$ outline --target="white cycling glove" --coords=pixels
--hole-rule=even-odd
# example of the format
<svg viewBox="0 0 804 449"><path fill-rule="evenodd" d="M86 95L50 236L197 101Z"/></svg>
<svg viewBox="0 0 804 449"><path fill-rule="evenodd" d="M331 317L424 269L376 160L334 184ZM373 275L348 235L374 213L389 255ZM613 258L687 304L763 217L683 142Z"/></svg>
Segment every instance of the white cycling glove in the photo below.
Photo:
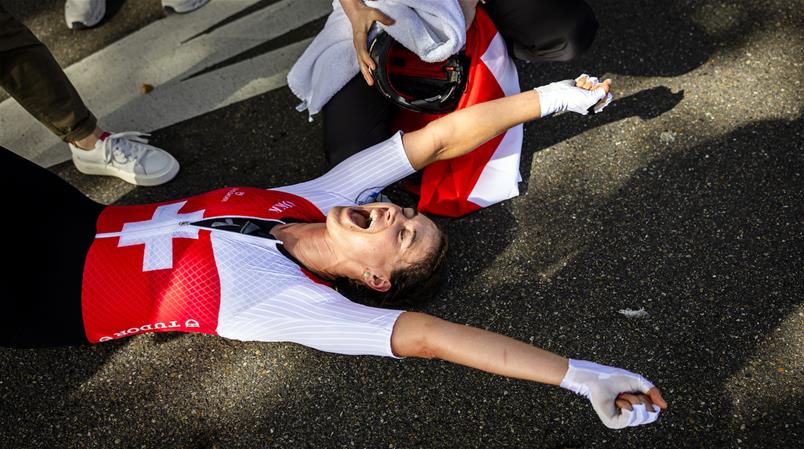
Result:
<svg viewBox="0 0 804 449"><path fill-rule="evenodd" d="M542 118L552 114L569 110L584 115L588 113L590 108L596 113L601 111L612 101L613 96L602 89L595 89L589 90L576 87L576 81L589 75L583 74L575 80L565 80L556 82L536 88L539 93L539 98ZM601 82L595 77L588 77L594 87Z"/></svg>
<svg viewBox="0 0 804 449"><path fill-rule="evenodd" d="M648 410L644 404L633 405L633 410L619 409L615 406L615 401L620 393L630 393L637 392L647 394L654 385L642 376L622 369L603 365L587 361L569 359L569 368L560 386L588 398L599 417L605 426L612 429L617 429L651 423L658 419L661 409L654 404L654 410Z"/></svg>

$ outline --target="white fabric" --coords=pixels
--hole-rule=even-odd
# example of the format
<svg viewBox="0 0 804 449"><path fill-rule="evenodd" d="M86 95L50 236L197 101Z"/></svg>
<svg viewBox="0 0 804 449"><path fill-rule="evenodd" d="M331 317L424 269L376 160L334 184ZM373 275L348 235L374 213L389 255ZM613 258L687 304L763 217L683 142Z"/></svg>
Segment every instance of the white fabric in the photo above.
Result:
<svg viewBox="0 0 804 449"><path fill-rule="evenodd" d="M324 351L352 355L373 355L395 357L391 349L391 336L396 319L404 311L375 308L354 303L330 287L317 284L307 277L295 263L280 253L274 240L224 231L213 231L211 240L220 279L221 299L216 332L222 337L246 341L278 341L293 342Z"/></svg>
<svg viewBox="0 0 804 449"><path fill-rule="evenodd" d="M656 406L654 411L648 411L644 405L639 404L634 406L632 411L616 408L615 401L620 392L631 393L636 392L646 394L654 385L642 376L622 369L598 364L593 362L569 359L569 368L560 386L583 396L590 400L594 409L605 426L614 429L651 423L658 419L661 410Z"/></svg>
<svg viewBox="0 0 804 449"><path fill-rule="evenodd" d="M545 117L552 114L562 112L569 110L586 116L590 108L594 107L594 112L599 113L612 101L613 97L611 93L605 93L603 89L597 89L589 90L576 87L576 80L588 75L583 74L575 80L565 80L552 83L545 86L541 86L536 88L539 93L539 99L541 111L541 117ZM600 83L596 77L588 77L595 87Z"/></svg>
<svg viewBox="0 0 804 449"><path fill-rule="evenodd" d="M404 311L373 308L354 303L331 288L314 282L305 275L295 263L280 253L274 240L223 231L212 231L212 244L221 284L221 301L217 333L223 337L247 341L290 341L325 351L353 355L376 355L393 357L390 340L396 319ZM403 147L400 132L390 138L350 157L319 178L302 183L273 189L301 196L314 204L325 214L333 206L349 206L372 202L384 187L414 172Z"/></svg>
<svg viewBox="0 0 804 449"><path fill-rule="evenodd" d="M302 100L299 110L308 109L310 116L317 114L329 100L359 72L353 40L351 25L338 0L333 0L333 10L324 27L288 73L288 85L295 95ZM395 20L395 24L388 27L375 23L375 31L379 25L405 47L417 54L423 60L429 62L441 61L458 52L465 45L465 22L458 0L384 0L380 1L365 1L366 5L380 10Z"/></svg>
<svg viewBox="0 0 804 449"><path fill-rule="evenodd" d="M288 186L272 189L290 193L303 197L314 204L325 214L332 206L343 206L358 205L374 202L380 191L387 186L415 172L405 152L402 142L402 133L398 132L386 140L356 154L342 162L325 174L313 180Z"/></svg>
<svg viewBox="0 0 804 449"><path fill-rule="evenodd" d="M523 138L523 125L517 125L507 131L491 158L484 167L468 198L473 203L481 207L486 207L519 195L518 183L522 181L520 170L520 161Z"/></svg>
<svg viewBox="0 0 804 449"><path fill-rule="evenodd" d="M522 180L520 170L520 159L523 140L523 125L519 124L506 131L502 139L489 160L484 167L467 199L471 202L481 207L486 207L519 195L518 183ZM480 59L493 75L497 83L506 96L514 95L520 92L518 75L515 64L510 57L504 40L501 35L497 33Z"/></svg>

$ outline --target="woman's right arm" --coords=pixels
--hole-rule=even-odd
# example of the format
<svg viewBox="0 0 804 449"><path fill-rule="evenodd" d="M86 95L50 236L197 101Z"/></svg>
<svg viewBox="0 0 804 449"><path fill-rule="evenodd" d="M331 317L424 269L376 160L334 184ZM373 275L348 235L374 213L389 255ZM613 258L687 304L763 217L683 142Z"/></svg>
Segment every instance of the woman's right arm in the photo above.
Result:
<svg viewBox="0 0 804 449"><path fill-rule="evenodd" d="M502 335L469 326L453 323L421 313L405 312L397 319L391 338L391 347L395 355L405 357L435 358L505 376L563 387L584 395L589 399L601 420L607 427L618 428L649 423L658 418L659 410L654 408L654 404L662 409L668 407L658 389L641 376L627 371L583 361L571 360L533 346Z"/></svg>

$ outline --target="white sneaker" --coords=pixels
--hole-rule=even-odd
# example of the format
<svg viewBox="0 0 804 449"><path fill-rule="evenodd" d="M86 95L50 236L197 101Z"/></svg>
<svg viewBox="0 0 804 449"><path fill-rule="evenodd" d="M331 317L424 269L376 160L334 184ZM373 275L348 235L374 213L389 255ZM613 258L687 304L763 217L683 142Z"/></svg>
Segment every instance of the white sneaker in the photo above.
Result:
<svg viewBox="0 0 804 449"><path fill-rule="evenodd" d="M210 0L162 0L163 9L167 14L174 13L185 13L190 12L199 8L205 5Z"/></svg>
<svg viewBox="0 0 804 449"><path fill-rule="evenodd" d="M66 0L65 5L65 20L69 29L83 29L92 27L98 24L104 16L106 11L106 0Z"/></svg>
<svg viewBox="0 0 804 449"><path fill-rule="evenodd" d="M93 150L84 150L69 143L72 155L72 159L77 169L84 174L114 176L118 177L129 183L141 186L153 186L162 184L174 178L179 170L179 164L175 158L165 151L147 144L147 140L143 137L149 134L137 132L122 132L108 135L104 140L98 140Z"/></svg>

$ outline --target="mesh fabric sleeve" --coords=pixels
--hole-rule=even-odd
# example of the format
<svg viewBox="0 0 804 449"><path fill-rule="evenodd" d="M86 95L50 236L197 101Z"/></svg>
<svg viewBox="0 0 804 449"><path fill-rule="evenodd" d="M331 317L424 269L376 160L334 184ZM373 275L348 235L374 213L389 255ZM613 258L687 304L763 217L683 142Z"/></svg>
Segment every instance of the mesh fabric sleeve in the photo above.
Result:
<svg viewBox="0 0 804 449"><path fill-rule="evenodd" d="M273 189L298 195L310 201L325 213L333 206L363 204L373 202L380 191L387 186L415 172L405 152L402 142L402 134L398 132L388 139L358 153L350 157L318 178L305 182Z"/></svg>
<svg viewBox="0 0 804 449"><path fill-rule="evenodd" d="M391 337L396 320L403 311L374 308L354 303L331 288L316 284L295 284L268 299L261 300L230 311L231 316L221 318L217 332L223 337L247 341L292 342L327 352L351 355L376 355L396 358L391 349Z"/></svg>

